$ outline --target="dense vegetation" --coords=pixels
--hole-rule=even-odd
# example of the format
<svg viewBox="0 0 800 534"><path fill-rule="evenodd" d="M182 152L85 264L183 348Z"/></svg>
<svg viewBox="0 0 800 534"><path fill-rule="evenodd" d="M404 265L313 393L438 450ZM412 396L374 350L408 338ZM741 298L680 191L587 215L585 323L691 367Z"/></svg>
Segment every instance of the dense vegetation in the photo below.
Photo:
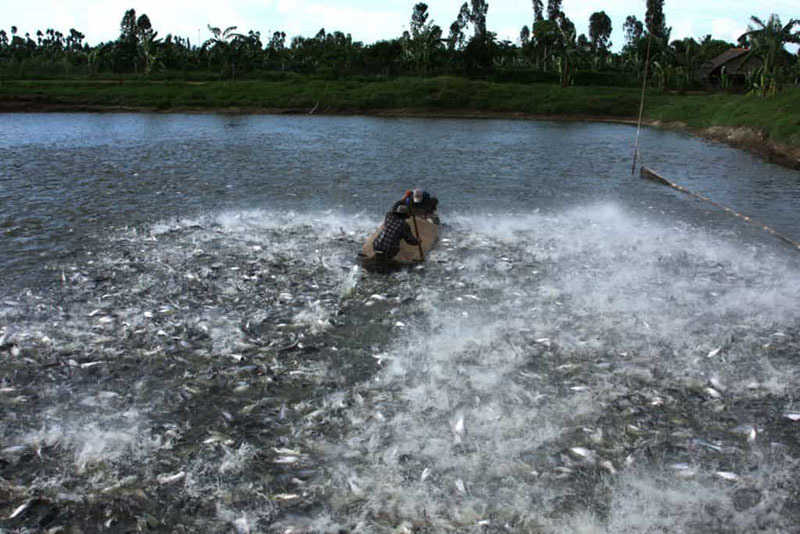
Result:
<svg viewBox="0 0 800 534"><path fill-rule="evenodd" d="M601 10L590 15L588 35L577 33L575 24L563 13L561 0L533 0L532 25L522 26L518 42L498 41L495 34L487 29L488 1L474 0L464 3L446 32L433 21L425 3L417 3L411 10L409 30L397 38L369 44L353 41L350 35L322 30L312 37L295 36L288 44L285 32L275 32L264 42L259 32L238 33L236 27L222 29L209 25L212 37L204 43L191 43L189 39L171 35L161 38L146 15L130 9L123 15L118 39L91 47L84 42L85 36L73 28L66 35L51 29L21 36L16 27L0 31L0 75L4 79L103 78L131 78L168 80L263 79L272 80L295 74L328 79L390 79L402 76L457 76L501 82L556 83L564 87L572 85L638 86L648 57L650 84L663 90L685 90L698 87L700 65L735 45L707 35L699 41L689 38L671 41L663 12L664 0L647 0L644 21L629 15L623 23L626 41L620 52L611 52L612 20ZM764 63L748 80L749 88L774 93L785 83L797 84L800 77L798 58L785 50L784 43L799 42L796 19L783 26L776 16L764 22L754 16L750 31L740 38L739 46L750 46Z"/></svg>

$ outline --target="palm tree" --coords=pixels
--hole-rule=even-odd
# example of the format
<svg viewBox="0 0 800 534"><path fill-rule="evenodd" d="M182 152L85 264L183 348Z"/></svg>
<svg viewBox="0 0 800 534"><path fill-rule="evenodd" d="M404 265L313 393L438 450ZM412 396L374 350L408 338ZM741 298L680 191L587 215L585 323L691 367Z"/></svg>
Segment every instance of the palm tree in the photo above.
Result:
<svg viewBox="0 0 800 534"><path fill-rule="evenodd" d="M786 25L782 25L778 15L772 13L766 23L755 16L751 16L751 20L756 26L748 25L748 31L741 37L748 37L751 43L751 54L760 57L763 62L763 73L766 78L761 86L762 96L775 95L780 86L781 68L785 62L788 53L784 48L785 44L792 43L800 43L800 35L792 32L795 26L800 25L800 20L791 19Z"/></svg>

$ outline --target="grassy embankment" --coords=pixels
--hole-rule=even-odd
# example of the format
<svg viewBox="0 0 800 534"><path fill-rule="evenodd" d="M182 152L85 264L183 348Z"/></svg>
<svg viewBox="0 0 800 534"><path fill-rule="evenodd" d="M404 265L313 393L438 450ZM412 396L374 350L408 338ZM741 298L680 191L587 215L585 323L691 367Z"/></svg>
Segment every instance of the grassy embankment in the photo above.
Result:
<svg viewBox="0 0 800 534"><path fill-rule="evenodd" d="M512 114L582 118L635 119L639 105L640 91L633 88L605 87L573 87L565 89L547 84L494 83L446 77L424 79L408 78L383 81L325 80L296 77L277 81L201 82L101 81L92 80L56 81L3 81L0 85L0 110L108 109L139 108L164 111L223 110L234 108L251 112L288 110L305 113L315 109L317 113L384 113L477 115ZM789 89L775 98L765 99L754 96L723 94L671 94L651 91L646 95L645 116L646 120L683 124L697 131L713 127L746 127L760 133L765 142L782 144L790 150L800 149L800 89Z"/></svg>

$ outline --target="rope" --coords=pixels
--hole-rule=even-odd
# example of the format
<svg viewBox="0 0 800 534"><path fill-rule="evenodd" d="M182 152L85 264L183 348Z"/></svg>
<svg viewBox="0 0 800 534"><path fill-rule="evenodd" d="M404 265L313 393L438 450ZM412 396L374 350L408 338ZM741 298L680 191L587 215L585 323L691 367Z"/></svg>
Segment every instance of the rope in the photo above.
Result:
<svg viewBox="0 0 800 534"><path fill-rule="evenodd" d="M698 199L709 203L716 207L744 220L749 223L761 228L777 238L800 250L800 243L797 242L785 236L768 226L748 216L742 214L724 205L718 203L702 195L693 192L678 184L672 182L646 167L641 167L641 177L670 187Z"/></svg>
<svg viewBox="0 0 800 534"><path fill-rule="evenodd" d="M642 87L639 112L637 124L637 129L635 141L634 152L631 175L635 176L635 170L638 157L638 150L644 104L645 94L648 72L649 62L651 49L652 33L648 33L648 43L647 48L643 82Z"/></svg>

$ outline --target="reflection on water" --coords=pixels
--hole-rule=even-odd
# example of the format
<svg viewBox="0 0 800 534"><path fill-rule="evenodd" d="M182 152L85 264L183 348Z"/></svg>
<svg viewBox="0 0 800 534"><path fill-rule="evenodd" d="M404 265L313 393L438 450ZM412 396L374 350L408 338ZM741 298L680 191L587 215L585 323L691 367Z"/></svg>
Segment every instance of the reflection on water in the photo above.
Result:
<svg viewBox="0 0 800 534"><path fill-rule="evenodd" d="M798 352L798 258L780 242L668 189L628 177L631 128L625 126L487 121L129 115L23 115L18 134L0 133L3 240L4 290L0 300L1 528L23 532L49 529L274 532L659 532L791 531L800 519L796 476L800 423ZM795 175L722 147L671 133L645 132L645 161L680 183L752 214L797 238ZM379 222L392 197L413 183L430 187L442 199L443 238L423 267L387 275L366 274L353 264L362 240Z"/></svg>

